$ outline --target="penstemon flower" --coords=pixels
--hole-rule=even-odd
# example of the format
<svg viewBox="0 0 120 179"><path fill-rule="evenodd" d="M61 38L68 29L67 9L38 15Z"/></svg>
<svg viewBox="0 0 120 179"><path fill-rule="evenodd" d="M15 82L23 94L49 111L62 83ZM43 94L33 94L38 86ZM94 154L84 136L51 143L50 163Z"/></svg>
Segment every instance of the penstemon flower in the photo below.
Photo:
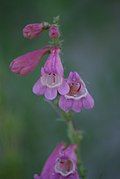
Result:
<svg viewBox="0 0 120 179"><path fill-rule="evenodd" d="M67 147L63 144L59 144L54 150L46 162L42 172L40 174L36 174L34 175L34 179L79 179L79 176L77 170L77 157L75 151L77 147L75 144L72 144Z"/></svg>
<svg viewBox="0 0 120 179"><path fill-rule="evenodd" d="M14 73L21 74L19 75L24 76L28 74L33 71L34 71L34 70L37 66L41 60L44 55L48 53L49 53L50 49L50 47L49 46L45 46L47 47L38 50L34 50L36 51L26 53L26 54L19 57L18 57L11 62L10 65L10 70Z"/></svg>
<svg viewBox="0 0 120 179"><path fill-rule="evenodd" d="M33 87L33 93L35 93L37 95L45 95L45 98L49 100L52 100L56 98L58 92L62 95L64 95L68 93L69 91L69 86L63 76L64 74L63 66L61 62L60 55L59 57L60 49L61 48L53 47L51 50L51 52L44 66L41 70L41 75L40 77Z"/></svg>
<svg viewBox="0 0 120 179"><path fill-rule="evenodd" d="M94 104L94 101L92 97L89 93L87 89L85 84L77 72L70 72L70 73L68 77L67 82L70 88L69 93L65 95L60 97L59 103L59 107L66 112L69 112L67 111L72 110L76 112L80 112L82 108L84 108L88 109L93 108Z"/></svg>

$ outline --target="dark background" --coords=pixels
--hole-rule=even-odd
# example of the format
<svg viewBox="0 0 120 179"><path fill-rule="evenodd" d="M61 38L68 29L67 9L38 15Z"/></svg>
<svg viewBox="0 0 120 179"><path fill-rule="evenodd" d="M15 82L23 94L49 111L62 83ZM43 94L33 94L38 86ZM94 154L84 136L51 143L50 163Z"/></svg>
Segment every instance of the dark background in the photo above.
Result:
<svg viewBox="0 0 120 179"><path fill-rule="evenodd" d="M27 24L36 22L47 21L51 22L54 16L60 15L61 19L61 25L62 37L64 40L62 57L67 75L69 71L78 71L82 76L89 90L93 94L95 101L95 108L91 111L84 110L80 113L75 115L75 121L78 127L84 131L84 138L81 148L83 161L88 171L88 179L120 179L120 120L119 116L120 106L119 99L120 83L119 75L120 67L120 1L114 0L55 0L0 0L0 179L32 179L35 172L40 172L46 159L57 143L67 139L66 134L66 127L64 123L57 121L57 115L48 103L41 98L32 94L32 87L39 75L40 67L32 74L24 78L14 74L9 71L9 63L16 57L32 50L40 48L45 45L48 39L47 33L43 34L41 38L30 41L22 38L22 28Z"/></svg>

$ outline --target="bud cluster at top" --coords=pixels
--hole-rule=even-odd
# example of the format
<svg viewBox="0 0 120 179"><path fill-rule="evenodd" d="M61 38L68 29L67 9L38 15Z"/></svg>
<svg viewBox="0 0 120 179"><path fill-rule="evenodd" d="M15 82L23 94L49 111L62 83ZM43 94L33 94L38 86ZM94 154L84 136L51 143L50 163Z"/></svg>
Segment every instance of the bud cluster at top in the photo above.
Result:
<svg viewBox="0 0 120 179"><path fill-rule="evenodd" d="M54 24L50 24L47 22L43 22L41 23L35 23L26 25L23 29L23 36L28 39L33 39L39 37L44 31L49 30L49 35L50 39L55 39L60 37L60 32L58 26L59 25L52 23Z"/></svg>

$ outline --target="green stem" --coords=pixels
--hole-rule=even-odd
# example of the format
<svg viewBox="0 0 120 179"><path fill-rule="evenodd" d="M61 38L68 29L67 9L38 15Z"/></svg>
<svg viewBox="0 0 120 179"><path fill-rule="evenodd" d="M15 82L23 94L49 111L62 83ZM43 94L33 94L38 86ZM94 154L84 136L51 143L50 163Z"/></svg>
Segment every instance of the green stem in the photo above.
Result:
<svg viewBox="0 0 120 179"><path fill-rule="evenodd" d="M83 138L82 132L79 130L75 129L73 122L73 117L72 113L68 112L70 113L66 113L62 111L60 111L60 108L59 110L57 103L58 105L58 99L57 99L52 103L53 102L49 102L49 103L54 110L57 114L58 115L59 115L63 122L64 121L66 123L67 127L67 131L68 137L70 141L70 143L75 144L77 144L78 148L77 146L78 149L77 150L78 166L81 178L83 179L87 179L86 172L86 170L83 165L82 162L80 154L81 142Z"/></svg>
<svg viewBox="0 0 120 179"><path fill-rule="evenodd" d="M64 119L66 122L68 129L68 137L71 143L77 144L78 148L77 153L78 162L78 166L80 173L80 177L81 175L82 179L86 179L86 171L82 163L79 149L82 147L80 147L81 145L81 141L83 137L82 132L80 130L76 130L73 123L73 118L71 113L63 113L63 115L62 115Z"/></svg>
<svg viewBox="0 0 120 179"><path fill-rule="evenodd" d="M86 176L86 171L82 163L81 157L80 154L81 142L83 138L83 135L81 131L76 129L75 129L73 121L73 117L72 113L68 112L66 113L62 111L58 108L58 99L54 100L54 102L49 102L49 103L54 110L57 114L58 115L59 115L61 120L65 122L67 126L67 131L68 137L70 141L70 143L75 144L77 144L77 150L78 166L81 178L84 179L88 178Z"/></svg>

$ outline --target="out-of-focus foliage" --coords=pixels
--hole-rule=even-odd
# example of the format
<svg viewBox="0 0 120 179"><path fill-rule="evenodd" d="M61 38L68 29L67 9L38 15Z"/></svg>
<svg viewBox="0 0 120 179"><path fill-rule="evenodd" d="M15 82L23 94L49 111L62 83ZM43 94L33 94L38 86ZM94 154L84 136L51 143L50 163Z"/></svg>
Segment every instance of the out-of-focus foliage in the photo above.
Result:
<svg viewBox="0 0 120 179"><path fill-rule="evenodd" d="M58 142L63 140L67 140L66 133L66 127L64 123L57 121L57 115L49 105L43 99L32 94L31 88L39 75L39 71L40 67L32 74L27 77L23 78L9 72L9 63L16 57L29 51L42 47L48 39L47 33L42 35L41 38L30 41L22 38L22 28L29 23L44 21L52 21L52 17L60 15L62 27L61 28L64 41L63 52L62 56L65 66L66 76L70 70L77 70L86 82L89 90L93 95L95 99L95 108L91 111L83 111L79 114L75 114L76 124L80 129L84 131L84 138L81 149L83 161L88 170L88 179L120 179L120 119L119 110L120 104L119 100L120 82L119 77L120 59L120 2L116 0L112 1L94 0L50 0L35 0L17 0L6 1L0 0L0 179L32 179L34 173L41 170L44 162L49 154Z"/></svg>

